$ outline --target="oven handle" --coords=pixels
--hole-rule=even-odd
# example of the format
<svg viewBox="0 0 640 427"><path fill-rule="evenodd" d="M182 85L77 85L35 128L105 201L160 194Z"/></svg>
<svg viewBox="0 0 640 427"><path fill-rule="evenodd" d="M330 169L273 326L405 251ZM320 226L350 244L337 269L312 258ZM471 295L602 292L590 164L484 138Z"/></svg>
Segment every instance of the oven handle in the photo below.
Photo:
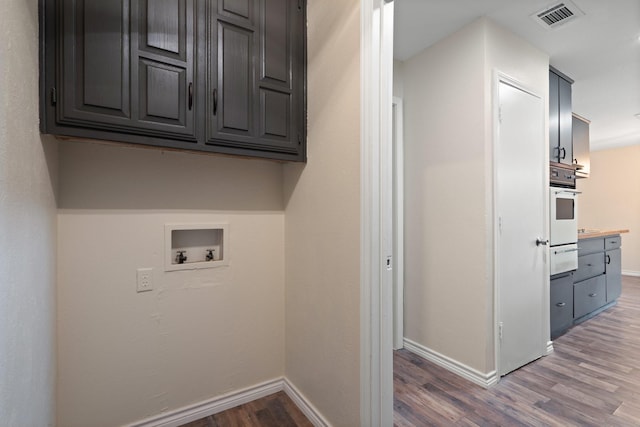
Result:
<svg viewBox="0 0 640 427"><path fill-rule="evenodd" d="M554 192L556 195L564 193L575 194L583 194L581 193L583 192L574 190L566 189L562 189L564 190L559 190Z"/></svg>
<svg viewBox="0 0 640 427"><path fill-rule="evenodd" d="M576 252L579 250L576 248L570 248L572 249L568 249L560 250L561 251L556 250L555 249L554 254L568 253L572 252Z"/></svg>

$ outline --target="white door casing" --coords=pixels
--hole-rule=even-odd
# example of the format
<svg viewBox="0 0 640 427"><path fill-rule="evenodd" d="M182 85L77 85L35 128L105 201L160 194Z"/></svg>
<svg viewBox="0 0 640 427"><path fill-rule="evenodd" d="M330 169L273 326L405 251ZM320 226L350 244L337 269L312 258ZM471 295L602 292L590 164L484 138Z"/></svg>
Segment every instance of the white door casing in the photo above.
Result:
<svg viewBox="0 0 640 427"><path fill-rule="evenodd" d="M537 239L546 240L547 221L545 212L547 194L546 169L545 111L543 98L527 90L512 79L498 73L496 77L496 136L494 150L495 167L494 184L495 206L495 262L497 310L496 352L498 374L502 376L546 354L548 338L548 302L544 299L548 292L548 268L546 264L548 246L536 244Z"/></svg>
<svg viewBox="0 0 640 427"><path fill-rule="evenodd" d="M387 260L393 252L392 214L392 200L388 199L390 194L392 170L392 94L393 72L393 2L384 0L361 0L361 200L361 226L360 323L360 426L377 427L393 425L393 338L392 269L387 269Z"/></svg>
<svg viewBox="0 0 640 427"><path fill-rule="evenodd" d="M392 146L393 152L393 185L391 197L393 201L393 313L393 350L403 349L404 327L404 258L403 254L404 244L404 171L403 116L403 103L401 98L393 96L393 114L392 118L393 126Z"/></svg>

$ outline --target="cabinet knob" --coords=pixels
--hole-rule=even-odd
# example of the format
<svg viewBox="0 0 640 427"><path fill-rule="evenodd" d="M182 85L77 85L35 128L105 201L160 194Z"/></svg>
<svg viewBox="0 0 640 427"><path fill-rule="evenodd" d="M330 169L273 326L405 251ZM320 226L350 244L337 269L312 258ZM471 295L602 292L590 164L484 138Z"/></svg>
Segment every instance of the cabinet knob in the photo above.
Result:
<svg viewBox="0 0 640 427"><path fill-rule="evenodd" d="M556 306L559 307L565 307L566 305L566 303L564 302L559 302L561 303L557 303Z"/></svg>
<svg viewBox="0 0 640 427"><path fill-rule="evenodd" d="M597 295L597 293L591 293L590 292L589 297L596 297Z"/></svg>

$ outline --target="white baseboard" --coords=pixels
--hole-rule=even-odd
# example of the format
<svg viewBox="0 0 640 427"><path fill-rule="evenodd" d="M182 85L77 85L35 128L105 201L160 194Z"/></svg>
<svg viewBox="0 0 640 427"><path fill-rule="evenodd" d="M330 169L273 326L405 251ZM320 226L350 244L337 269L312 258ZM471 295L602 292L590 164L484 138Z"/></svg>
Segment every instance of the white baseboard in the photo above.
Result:
<svg viewBox="0 0 640 427"><path fill-rule="evenodd" d="M315 427L330 427L331 425L309 401L286 377L283 382L284 390L289 397L304 414Z"/></svg>
<svg viewBox="0 0 640 427"><path fill-rule="evenodd" d="M454 373L468 380L485 388L487 388L497 383L498 379L496 371L492 371L485 374L477 370L439 353L409 339L404 338L405 348L409 351Z"/></svg>
<svg viewBox="0 0 640 427"><path fill-rule="evenodd" d="M291 382L285 378L277 378L272 380L223 395L195 404L187 406L138 421L128 425L125 427L178 427L182 425L244 404L281 391L285 392L315 427L331 427L321 414Z"/></svg>
<svg viewBox="0 0 640 427"><path fill-rule="evenodd" d="M622 270L622 275L632 276L636 277L640 277L640 271Z"/></svg>
<svg viewBox="0 0 640 427"><path fill-rule="evenodd" d="M546 354L544 355L548 355L554 352L553 342L552 341L548 341L547 343L546 350Z"/></svg>

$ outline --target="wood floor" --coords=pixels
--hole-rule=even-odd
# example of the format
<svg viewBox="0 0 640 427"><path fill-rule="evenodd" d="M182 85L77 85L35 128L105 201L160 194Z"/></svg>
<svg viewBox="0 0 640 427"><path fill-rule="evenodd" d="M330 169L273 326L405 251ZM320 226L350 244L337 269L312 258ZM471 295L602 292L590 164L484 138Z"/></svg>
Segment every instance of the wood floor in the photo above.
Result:
<svg viewBox="0 0 640 427"><path fill-rule="evenodd" d="M627 426L640 426L640 278L623 276L623 293L617 305L574 328L554 342L554 353L507 375L495 386L486 390L404 350L399 351L394 354L394 425L398 427L411 426ZM281 392L189 424L183 427L262 426L307 426L311 425L285 393Z"/></svg>
<svg viewBox="0 0 640 427"><path fill-rule="evenodd" d="M285 393L282 391L271 395L199 420L184 425L181 427L312 427L312 425L305 416Z"/></svg>
<svg viewBox="0 0 640 427"><path fill-rule="evenodd" d="M623 293L616 306L577 326L554 342L554 352L506 376L495 386L487 390L475 385L404 350L396 352L394 359L394 426L633 426L640 426L640 278L624 276L623 281Z"/></svg>

